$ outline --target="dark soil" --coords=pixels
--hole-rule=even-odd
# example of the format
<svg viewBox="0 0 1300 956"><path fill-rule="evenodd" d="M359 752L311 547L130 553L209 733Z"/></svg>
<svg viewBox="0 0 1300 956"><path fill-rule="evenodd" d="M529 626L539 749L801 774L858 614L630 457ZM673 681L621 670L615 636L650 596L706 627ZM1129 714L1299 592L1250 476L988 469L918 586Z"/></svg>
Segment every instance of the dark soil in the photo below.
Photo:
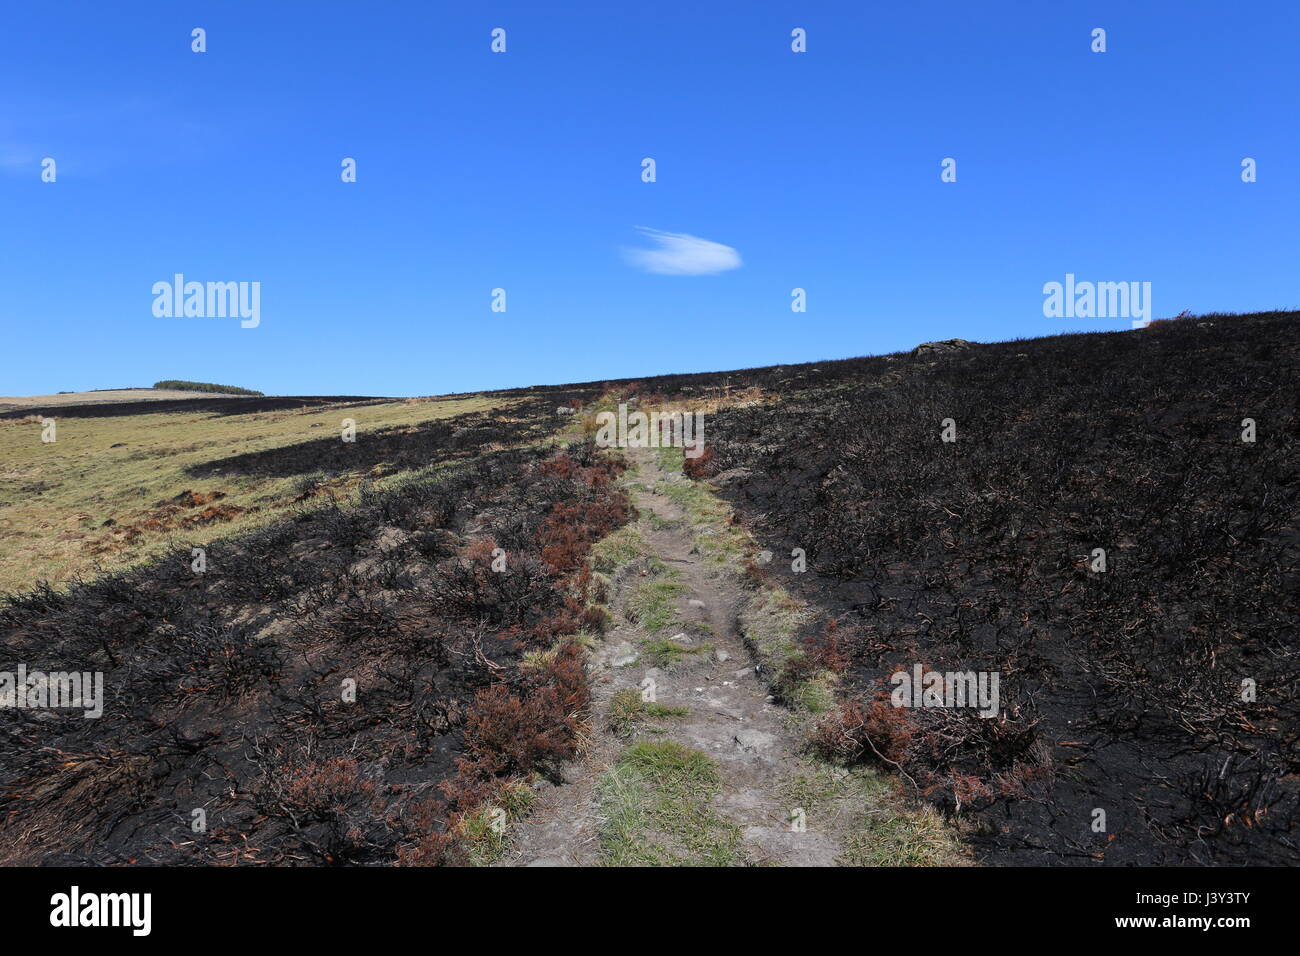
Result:
<svg viewBox="0 0 1300 956"><path fill-rule="evenodd" d="M868 705L896 668L1000 671L1002 715L993 720L936 709L902 712L894 729L902 769L928 799L977 823L976 846L990 864L1294 864L1300 860L1299 776L1300 582L1300 313L1206 317L1126 333L1063 336L974 347L951 356L893 356L840 362L727 376L732 386L758 384L777 393L781 401L722 412L709 421L707 434L727 496L778 557L772 565L800 595L821 605L838 627L808 637L814 657L837 660L848 676L849 697ZM807 551L808 573L792 574L779 558L795 547ZM1109 568L1096 574L1086 562L1094 548L1105 548ZM941 422L955 419L958 441L940 441ZM1257 422L1257 442L1242 442L1244 418ZM1243 680L1255 681L1257 701L1242 701ZM1091 828L1097 808L1106 812L1106 831Z"/></svg>

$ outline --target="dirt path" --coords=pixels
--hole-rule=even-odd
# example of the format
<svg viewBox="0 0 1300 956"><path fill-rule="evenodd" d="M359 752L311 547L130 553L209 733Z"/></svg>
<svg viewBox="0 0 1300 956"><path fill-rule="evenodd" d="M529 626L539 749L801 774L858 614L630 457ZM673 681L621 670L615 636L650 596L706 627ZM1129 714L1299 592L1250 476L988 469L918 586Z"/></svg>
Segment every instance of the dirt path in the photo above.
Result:
<svg viewBox="0 0 1300 956"><path fill-rule="evenodd" d="M665 489L688 478L665 472L654 450L633 449L628 457L640 469L629 486L640 515L636 524L647 553L673 570L672 624L650 631L625 611L629 597L646 578L643 570L615 577L614 623L590 657L594 699L592 744L582 760L568 768L566 785L543 787L534 811L519 825L498 865L599 865L602 861L600 782L632 742L646 739L675 741L706 754L717 768L718 791L709 810L740 836L736 862L772 865L833 865L840 851L837 838L825 827L793 828L789 780L804 767L786 709L772 702L737 629L742 592L736 567L720 567L695 549L696 535L712 532L693 523ZM685 713L621 734L609 725L617 692L640 691L652 680L658 705L688 709ZM667 666L653 666L655 645L669 640L683 648Z"/></svg>

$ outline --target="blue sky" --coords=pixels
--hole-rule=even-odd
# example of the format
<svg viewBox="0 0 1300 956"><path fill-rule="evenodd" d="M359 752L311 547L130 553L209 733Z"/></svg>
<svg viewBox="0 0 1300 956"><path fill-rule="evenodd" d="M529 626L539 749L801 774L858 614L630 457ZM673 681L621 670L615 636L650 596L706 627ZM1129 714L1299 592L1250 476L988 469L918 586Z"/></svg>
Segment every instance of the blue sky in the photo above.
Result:
<svg viewBox="0 0 1300 956"><path fill-rule="evenodd" d="M1045 319L1042 286L1074 272L1080 280L1151 282L1155 313L1300 307L1300 4L1285 2L762 3L444 3L58 2L10 5L0 37L0 147L2 395L113 387L179 378L243 385L273 393L422 394L797 362L894 351L937 337L988 341L1074 330L1128 329L1128 319ZM232 318L154 317L152 285L179 272L191 280L261 282L261 325L249 330ZM655 245L638 227L701 238L734 249L740 265L704 276L649 273L625 250ZM357 183L340 182L342 158L357 159ZM807 313L791 313L792 288L807 289ZM957 159L957 183L939 181L943 158ZM207 53L190 52L192 28L207 30ZM1092 28L1107 30L1107 53L1090 52ZM1242 158L1258 161L1258 182L1241 182ZM807 53L790 51L792 28L807 30ZM494 27L506 29L507 53L490 52ZM657 182L641 182L643 157L657 160ZM57 182L41 182L42 158L56 159ZM491 312L492 289L506 289L507 312Z"/></svg>

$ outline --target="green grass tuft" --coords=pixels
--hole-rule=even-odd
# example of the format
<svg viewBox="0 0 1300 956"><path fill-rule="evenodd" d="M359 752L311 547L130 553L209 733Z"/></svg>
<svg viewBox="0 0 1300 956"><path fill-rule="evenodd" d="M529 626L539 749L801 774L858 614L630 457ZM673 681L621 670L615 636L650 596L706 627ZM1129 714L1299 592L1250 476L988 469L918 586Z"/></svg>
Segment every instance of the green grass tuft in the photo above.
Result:
<svg viewBox="0 0 1300 956"><path fill-rule="evenodd" d="M632 524L627 524L612 533L594 545L590 555L590 564L594 571L610 574L616 573L621 567L633 563L647 554L648 550L640 531Z"/></svg>
<svg viewBox="0 0 1300 956"><path fill-rule="evenodd" d="M648 665L667 669L686 658L712 649L712 644L686 645L665 637L659 637L643 642L641 646L640 659Z"/></svg>
<svg viewBox="0 0 1300 956"><path fill-rule="evenodd" d="M469 846L469 862L475 866L487 866L499 858L504 848L509 827L517 823L535 804L537 797L536 792L527 781L515 781L503 787L494 801L464 815L459 822L459 832L466 840ZM504 829L497 824L497 820L504 820ZM504 818L497 814L497 810L504 811Z"/></svg>
<svg viewBox="0 0 1300 956"><path fill-rule="evenodd" d="M795 684L784 691L783 698L787 704L795 710L815 714L825 713L836 706L836 690L838 683L838 676L830 671L821 671L813 677Z"/></svg>
<svg viewBox="0 0 1300 956"><path fill-rule="evenodd" d="M796 641L796 635L809 617L809 611L785 591L777 587L766 587L752 594L745 604L740 616L741 633L756 654L765 672L774 678L784 673L788 664L803 653Z"/></svg>
<svg viewBox="0 0 1300 956"><path fill-rule="evenodd" d="M685 706L670 706L643 700L639 691L632 688L617 691L611 699L608 721L610 729L619 736L628 736L638 726L647 721L662 720L683 717L689 713L689 708Z"/></svg>
<svg viewBox="0 0 1300 956"><path fill-rule="evenodd" d="M719 818L710 805L721 788L718 769L704 753L673 741L641 741L630 746L602 779L598 789L602 819L601 840L602 864L612 866L743 866L740 828Z"/></svg>
<svg viewBox="0 0 1300 956"><path fill-rule="evenodd" d="M848 823L838 864L845 866L937 866L968 865L972 862L956 831L929 807L914 807L898 794L894 782L874 769L865 767L841 768L817 759L803 766L778 786L782 798L789 806L802 808L808 816L810 830L821 819L839 819Z"/></svg>
<svg viewBox="0 0 1300 956"><path fill-rule="evenodd" d="M669 576L653 576L639 582L633 587L624 610L630 620L652 633L665 629L677 620L675 601L685 590L683 585Z"/></svg>

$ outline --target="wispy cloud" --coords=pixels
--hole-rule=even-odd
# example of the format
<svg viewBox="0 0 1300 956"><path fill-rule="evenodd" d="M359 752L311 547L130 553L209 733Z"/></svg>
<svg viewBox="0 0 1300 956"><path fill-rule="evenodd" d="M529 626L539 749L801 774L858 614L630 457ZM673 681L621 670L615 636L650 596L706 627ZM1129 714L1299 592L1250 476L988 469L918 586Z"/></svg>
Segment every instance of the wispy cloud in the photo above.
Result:
<svg viewBox="0 0 1300 956"><path fill-rule="evenodd" d="M625 249L625 257L629 263L648 272L666 275L704 275L715 274L740 267L742 260L737 250L726 245L686 234L669 233L638 226L640 233L657 244L655 249Z"/></svg>

